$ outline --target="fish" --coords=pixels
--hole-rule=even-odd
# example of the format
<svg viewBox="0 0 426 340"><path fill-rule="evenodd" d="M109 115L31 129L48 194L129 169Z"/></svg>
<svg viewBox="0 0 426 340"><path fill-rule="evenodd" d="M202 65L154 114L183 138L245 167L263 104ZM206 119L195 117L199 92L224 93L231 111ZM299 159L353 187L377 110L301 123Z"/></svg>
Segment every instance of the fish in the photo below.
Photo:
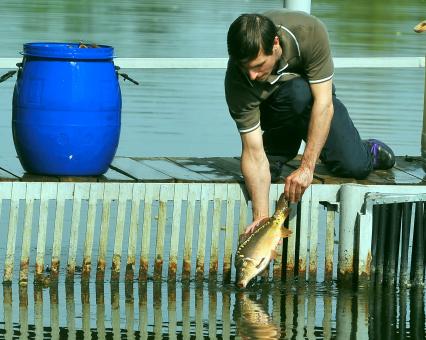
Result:
<svg viewBox="0 0 426 340"><path fill-rule="evenodd" d="M423 21L419 23L415 26L414 26L413 30L417 33L421 33L426 31L426 20Z"/></svg>
<svg viewBox="0 0 426 340"><path fill-rule="evenodd" d="M261 299L257 299L253 296L249 296L246 292L240 291L236 296L235 308L234 309L233 316L236 326L236 335L243 339L280 339L281 335L281 330L278 324L276 324L272 318L267 312L264 303Z"/></svg>
<svg viewBox="0 0 426 340"><path fill-rule="evenodd" d="M268 266L271 259L276 258L276 248L282 239L290 236L291 231L283 226L283 224L289 214L290 210L288 206L288 202L282 193L277 204L276 210L272 216L261 221L256 229L246 237L242 237L238 245L235 257L236 277L236 285L240 288L245 288L252 279L263 271Z"/></svg>

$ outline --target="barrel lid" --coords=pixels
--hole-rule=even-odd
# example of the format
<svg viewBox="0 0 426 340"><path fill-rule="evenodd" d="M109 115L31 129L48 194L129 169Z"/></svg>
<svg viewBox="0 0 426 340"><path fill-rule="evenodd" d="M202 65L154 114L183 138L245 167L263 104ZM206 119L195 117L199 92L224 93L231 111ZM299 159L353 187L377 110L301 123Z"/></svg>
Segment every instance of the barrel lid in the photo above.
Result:
<svg viewBox="0 0 426 340"><path fill-rule="evenodd" d="M71 59L111 59L114 57L113 52L114 51L113 47L105 45L99 45L88 43L70 43L48 42L33 42L23 44L23 50L22 54L25 56L41 57L48 58Z"/></svg>

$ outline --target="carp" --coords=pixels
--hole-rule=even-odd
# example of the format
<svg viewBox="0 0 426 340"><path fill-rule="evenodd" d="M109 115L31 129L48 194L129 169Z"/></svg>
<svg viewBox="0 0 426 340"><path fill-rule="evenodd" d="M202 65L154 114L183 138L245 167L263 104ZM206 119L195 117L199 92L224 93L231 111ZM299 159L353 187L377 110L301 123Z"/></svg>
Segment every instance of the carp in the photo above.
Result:
<svg viewBox="0 0 426 340"><path fill-rule="evenodd" d="M262 220L254 231L246 237L242 237L239 242L235 257L236 277L236 285L240 288L245 288L250 281L267 267L271 259L276 257L276 248L280 241L290 235L291 231L283 226L283 224L289 214L289 210L288 203L283 194L280 195L275 212L272 217Z"/></svg>

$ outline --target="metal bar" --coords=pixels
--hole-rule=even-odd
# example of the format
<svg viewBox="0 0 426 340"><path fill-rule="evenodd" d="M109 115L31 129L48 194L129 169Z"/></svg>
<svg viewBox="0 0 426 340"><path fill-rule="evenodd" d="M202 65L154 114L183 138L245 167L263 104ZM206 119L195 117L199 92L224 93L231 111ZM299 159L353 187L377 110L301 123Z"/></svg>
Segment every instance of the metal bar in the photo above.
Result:
<svg viewBox="0 0 426 340"><path fill-rule="evenodd" d="M89 185L82 183L76 183L74 189L73 209L72 216L70 236L69 245L69 249L67 267L67 279L72 281L74 275L76 263L77 247L80 219L82 200L84 199L88 199L89 193Z"/></svg>
<svg viewBox="0 0 426 340"><path fill-rule="evenodd" d="M91 183L90 185L89 202L87 218L86 232L84 244L84 248L82 270L82 280L89 280L91 268L91 263L93 244L96 217L97 203L99 199L102 199L104 190L104 183Z"/></svg>
<svg viewBox="0 0 426 340"><path fill-rule="evenodd" d="M202 280L204 276L204 267L206 248L206 238L208 219L208 212L209 202L213 199L214 191L214 184L202 184L201 192L200 211L200 215L199 219L197 256L196 261L196 277L198 280Z"/></svg>
<svg viewBox="0 0 426 340"><path fill-rule="evenodd" d="M387 233L386 232L386 228L388 220L388 205L381 205L379 208L379 226L377 243L376 262L376 268L375 283L380 286L383 282L384 266L385 246L387 241L386 238Z"/></svg>
<svg viewBox="0 0 426 340"><path fill-rule="evenodd" d="M182 280L188 280L190 276L191 272L191 262L192 248L193 236L196 201L199 200L201 192L201 184L191 184L189 187L188 196L186 216L185 233L184 246L183 258L182 271Z"/></svg>
<svg viewBox="0 0 426 340"><path fill-rule="evenodd" d="M110 223L110 219L111 207L112 200L116 197L119 192L119 184L115 183L106 183L104 189L103 199L102 206L102 213L100 229L99 246L97 263L96 282L104 282L105 271L106 263L107 250L108 246L108 239Z"/></svg>
<svg viewBox="0 0 426 340"><path fill-rule="evenodd" d="M377 249L379 236L380 224L379 226L380 212L380 206L378 205L374 205L372 209L372 234L371 251L372 257L371 274L370 276L374 283L376 275L377 267Z"/></svg>
<svg viewBox="0 0 426 340"><path fill-rule="evenodd" d="M72 283L66 283L65 288L66 295L65 299L66 303L66 315L67 323L68 337L71 339L76 339L76 332L75 319L76 321L75 312L75 307L74 288L74 284Z"/></svg>
<svg viewBox="0 0 426 340"><path fill-rule="evenodd" d="M178 251L180 234L181 224L182 201L187 199L188 191L188 184L175 184L175 189L173 205L173 218L172 225L170 246L169 263L168 276L169 280L175 280L177 271Z"/></svg>
<svg viewBox="0 0 426 340"><path fill-rule="evenodd" d="M43 183L41 189L40 213L39 220L37 247L36 261L35 280L37 282L43 282L44 263L44 259L46 247L46 241L48 218L48 214L49 200L54 200L57 196L57 183Z"/></svg>
<svg viewBox="0 0 426 340"><path fill-rule="evenodd" d="M121 68L136 69L225 69L229 58L115 58L113 62ZM361 58L341 57L332 59L336 68L423 68L425 65L425 57L420 56L418 57L369 57ZM16 68L16 63L22 62L22 58L0 58L0 69Z"/></svg>
<svg viewBox="0 0 426 340"><path fill-rule="evenodd" d="M424 282L424 232L423 217L424 211L423 202L417 202L415 206L414 232L413 237L412 259L411 270L411 280L413 285L417 285L421 286Z"/></svg>
<svg viewBox="0 0 426 340"><path fill-rule="evenodd" d="M169 185L161 185L160 190L159 203L159 207L157 224L156 247L155 253L154 272L154 280L161 280L164 257L164 250L165 228L167 216L167 203L169 199L173 199L174 187Z"/></svg>
<svg viewBox="0 0 426 340"><path fill-rule="evenodd" d="M276 250L276 256L274 260L273 259L272 270L272 278L277 281L281 280L282 274L283 252L283 244L284 240L278 244ZM270 187L270 202L273 202L273 206L271 203L271 210L275 211L277 203L277 201L279 197L282 192L282 185L274 185ZM268 272L265 271L265 276ZM272 216L273 212L269 215Z"/></svg>
<svg viewBox="0 0 426 340"><path fill-rule="evenodd" d="M401 244L401 249L400 272L400 285L404 286L408 286L410 282L410 277L408 261L409 250L410 232L411 223L412 207L412 203L404 203L402 213L402 221Z"/></svg>
<svg viewBox="0 0 426 340"><path fill-rule="evenodd" d="M127 202L132 199L132 186L127 185L127 183L121 183L120 188L118 202L117 218L116 225L114 241L114 248L112 261L111 274L111 281L118 281L120 276L121 258L125 226Z"/></svg>
<svg viewBox="0 0 426 340"><path fill-rule="evenodd" d="M7 239L7 244L5 262L3 282L11 282L13 277L13 273L15 253L15 247L18 224L19 209L20 201L21 199L25 199L26 189L26 183L14 182L12 187L11 196L12 194L10 207L9 220Z"/></svg>
<svg viewBox="0 0 426 340"><path fill-rule="evenodd" d="M298 218L297 214L298 206L297 204L290 204L289 228L292 233L290 237L287 240L287 250L286 273L286 279L289 280L293 279L295 271L296 265L296 241L298 236L297 227L297 222Z"/></svg>
<svg viewBox="0 0 426 340"><path fill-rule="evenodd" d="M163 318L162 317L162 304L161 283L159 282L154 282L153 287L153 303L154 325L154 333L159 339L162 335Z"/></svg>
<svg viewBox="0 0 426 340"><path fill-rule="evenodd" d="M132 193L132 200L130 218L130 223L128 245L128 249L126 269L125 280L127 282L132 282L134 278L134 267L136 263L136 247L138 232L139 218L140 202L143 197L145 193L145 184L141 183L133 184Z"/></svg>
<svg viewBox="0 0 426 340"><path fill-rule="evenodd" d="M74 188L74 183L60 183L58 187L56 202L56 211L54 233L53 245L52 249L51 270L50 276L52 281L56 281L58 280L60 264L60 259L62 246L63 228L64 223L65 203L67 199L72 199ZM33 187L32 185L29 187Z"/></svg>
<svg viewBox="0 0 426 340"><path fill-rule="evenodd" d="M401 219L400 210L398 205L399 204L395 203L390 205L390 211L389 218L390 220L388 224L389 227L387 233L388 241L387 239L386 246L387 250L385 258L385 262L384 279L386 283L392 285L396 283L397 276L396 275L395 268L397 268L398 260L398 248L400 231Z"/></svg>

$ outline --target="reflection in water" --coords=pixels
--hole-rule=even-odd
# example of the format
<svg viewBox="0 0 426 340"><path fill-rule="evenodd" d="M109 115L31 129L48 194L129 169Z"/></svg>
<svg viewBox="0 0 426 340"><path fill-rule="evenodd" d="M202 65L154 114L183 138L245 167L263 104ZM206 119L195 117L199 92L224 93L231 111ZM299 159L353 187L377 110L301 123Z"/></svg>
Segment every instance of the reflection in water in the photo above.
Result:
<svg viewBox="0 0 426 340"><path fill-rule="evenodd" d="M236 300L234 312L234 318L236 325L236 334L243 339L277 339L281 336L279 326L274 323L271 317L268 313L264 305L265 299L261 297L256 299L256 295L250 295L244 292L236 293Z"/></svg>
<svg viewBox="0 0 426 340"><path fill-rule="evenodd" d="M425 338L424 288L416 288L401 290L383 287L377 288L362 288L357 291L331 286L312 285L257 287L247 291L236 291L233 286L200 285L154 282L142 284L132 283L122 284L52 285L49 289L36 286L20 287L16 285L3 285L0 301L0 338L10 339L14 337L27 338L100 338L159 339L164 337L172 339L183 338L238 339L291 339L295 338L316 339L392 339L396 337L421 339Z"/></svg>

